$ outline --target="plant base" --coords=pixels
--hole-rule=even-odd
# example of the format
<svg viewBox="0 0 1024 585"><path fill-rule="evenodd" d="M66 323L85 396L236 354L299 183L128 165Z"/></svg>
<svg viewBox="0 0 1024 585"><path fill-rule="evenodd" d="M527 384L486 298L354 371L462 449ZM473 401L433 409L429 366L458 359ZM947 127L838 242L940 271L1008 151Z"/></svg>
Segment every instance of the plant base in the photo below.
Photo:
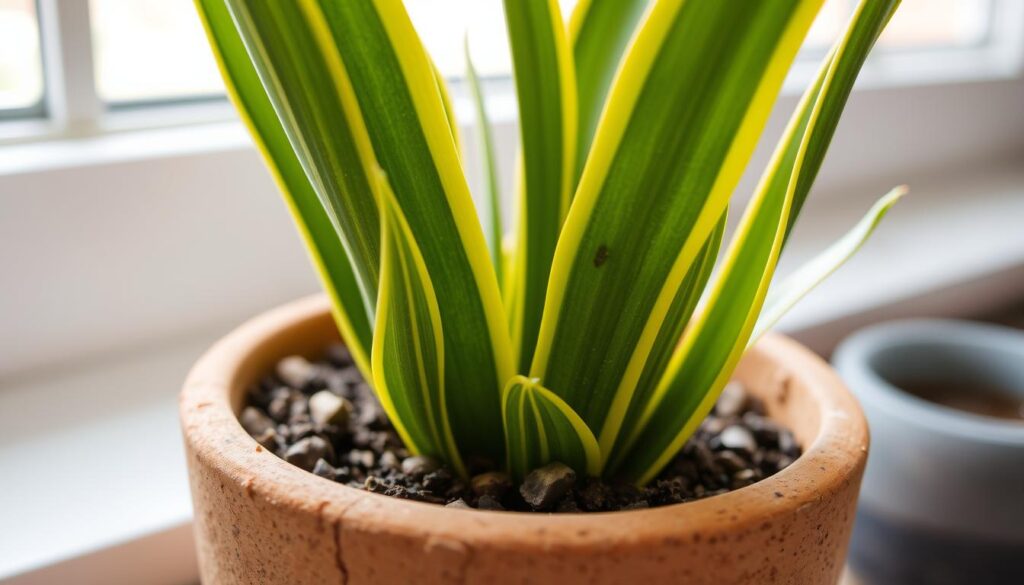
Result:
<svg viewBox="0 0 1024 585"><path fill-rule="evenodd" d="M251 438L238 423L250 387L288 355L316 356L338 337L323 297L301 300L256 318L218 343L193 369L182 395L180 408L193 496L198 557L203 582L223 585L262 582L285 585L330 583L367 584L515 583L602 584L641 582L729 585L778 582L835 585L843 568L859 485L867 455L867 430L860 409L827 365L799 345L780 336L769 336L745 354L736 376L764 404L770 417L791 429L805 452L786 469L750 486L690 503L643 510L586 514L524 514L470 510L458 510L371 493L326 480L286 462Z"/></svg>

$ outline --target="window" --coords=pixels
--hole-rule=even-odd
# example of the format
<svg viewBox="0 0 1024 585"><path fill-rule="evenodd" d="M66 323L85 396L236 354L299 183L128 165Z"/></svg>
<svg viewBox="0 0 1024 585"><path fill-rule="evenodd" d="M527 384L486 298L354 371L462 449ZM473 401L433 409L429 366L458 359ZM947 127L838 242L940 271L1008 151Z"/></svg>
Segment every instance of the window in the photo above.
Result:
<svg viewBox="0 0 1024 585"><path fill-rule="evenodd" d="M466 30L470 31L474 62L484 76L503 76L511 74L511 66L503 19L501 0L478 0L470 3L460 0L406 0L406 5L424 41L441 70L449 77L462 77L464 68L462 39ZM951 49L977 46L988 39L990 26L995 17L998 0L903 0L900 9L879 41L879 53L898 51L921 51L935 49ZM827 0L809 34L804 49L806 59L819 59L840 33L857 4L857 0ZM561 0L560 4L567 20L578 0Z"/></svg>
<svg viewBox="0 0 1024 585"><path fill-rule="evenodd" d="M103 102L109 104L128 104L134 102L153 102L223 96L224 88L201 26L191 2L159 0L89 0L97 93Z"/></svg>
<svg viewBox="0 0 1024 585"><path fill-rule="evenodd" d="M229 117L229 107L179 109L173 115L154 106L223 100L224 89L199 22L190 0L0 0L0 119L49 116L46 133L94 133L103 129L187 123ZM905 0L861 75L865 85L907 85L1017 76L1024 56L1024 3L1019 0ZM450 79L464 76L463 39L468 31L474 61L483 78L508 79L512 73L501 0L404 0L412 19L440 70ZM797 91L810 79L826 49L841 31L858 0L826 0L786 86L788 91ZM8 124L0 124L0 139L22 136ZM566 19L579 0L559 0ZM111 114L129 108L136 111L130 117ZM500 93L507 94L511 85L503 82Z"/></svg>
<svg viewBox="0 0 1024 585"><path fill-rule="evenodd" d="M0 0L0 118L34 113L41 108L43 93L43 74L40 50L38 20L34 0Z"/></svg>
<svg viewBox="0 0 1024 585"><path fill-rule="evenodd" d="M976 45L984 41L988 33L993 8L991 0L905 0L879 41L879 47L888 50L967 47Z"/></svg>
<svg viewBox="0 0 1024 585"><path fill-rule="evenodd" d="M898 11L877 43L879 51L959 47L971 46L984 41L993 7L990 0L903 0ZM809 35L805 49L824 51L837 37L857 4L856 0L828 0L823 7Z"/></svg>

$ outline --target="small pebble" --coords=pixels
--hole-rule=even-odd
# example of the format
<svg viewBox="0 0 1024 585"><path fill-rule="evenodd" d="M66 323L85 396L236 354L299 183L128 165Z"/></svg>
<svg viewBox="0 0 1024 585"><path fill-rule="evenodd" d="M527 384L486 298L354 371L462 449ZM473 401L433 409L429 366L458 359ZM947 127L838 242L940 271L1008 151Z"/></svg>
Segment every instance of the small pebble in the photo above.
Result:
<svg viewBox="0 0 1024 585"><path fill-rule="evenodd" d="M334 460L334 454L333 449L330 444L320 437L314 435L300 440L289 447L285 453L285 458L288 462L308 471L312 471L318 459Z"/></svg>
<svg viewBox="0 0 1024 585"><path fill-rule="evenodd" d="M482 495L477 501L477 508L483 510L497 510L495 511L505 510L504 506L496 499L489 495Z"/></svg>
<svg viewBox="0 0 1024 585"><path fill-rule="evenodd" d="M288 427L289 431L288 435L290 440L294 442L309 436L315 434L316 429L312 423L307 421L302 422L294 422Z"/></svg>
<svg viewBox="0 0 1024 585"><path fill-rule="evenodd" d="M756 479L757 475L756 470L747 468L740 470L733 474L732 479L737 480L747 481Z"/></svg>
<svg viewBox="0 0 1024 585"><path fill-rule="evenodd" d="M742 450L752 454L757 449L757 445L752 434L747 428L737 425L733 425L728 427L718 436L721 446L727 449L738 450Z"/></svg>
<svg viewBox="0 0 1024 585"><path fill-rule="evenodd" d="M736 472L748 468L748 463L741 457L732 451L727 450L719 452L715 455L715 462L729 472Z"/></svg>
<svg viewBox="0 0 1024 585"><path fill-rule="evenodd" d="M389 427L386 414L382 407L374 401L366 400L363 404L363 409L357 415L357 423L373 430L380 430Z"/></svg>
<svg viewBox="0 0 1024 585"><path fill-rule="evenodd" d="M305 423L311 420L309 412L309 399L301 393L294 393L290 402L288 410L288 422L291 424Z"/></svg>
<svg viewBox="0 0 1024 585"><path fill-rule="evenodd" d="M470 481L471 488L474 493L479 496L488 495L500 499L511 489L512 485L511 478L503 472L491 471L474 476Z"/></svg>
<svg viewBox="0 0 1024 585"><path fill-rule="evenodd" d="M283 441L279 436L275 429L272 427L267 429L261 434L257 435L253 435L254 440L263 447L276 453L283 445Z"/></svg>
<svg viewBox="0 0 1024 585"><path fill-rule="evenodd" d="M789 430L782 430L778 435L778 446L779 450L788 456L793 457L799 454L799 448L793 435Z"/></svg>
<svg viewBox="0 0 1024 585"><path fill-rule="evenodd" d="M446 504L445 506L446 508L461 509L472 509L462 498L459 498Z"/></svg>
<svg viewBox="0 0 1024 585"><path fill-rule="evenodd" d="M452 483L453 477L450 471L447 468L441 467L436 470L425 475L422 480L423 487L428 491L435 494L443 494L448 490Z"/></svg>
<svg viewBox="0 0 1024 585"><path fill-rule="evenodd" d="M424 456L414 456L405 459L401 465L402 472L415 478L420 478L436 470L440 467L440 463L435 458Z"/></svg>
<svg viewBox="0 0 1024 585"><path fill-rule="evenodd" d="M778 443L780 427L772 421L766 417L752 412L749 412L743 415L742 420L747 427L754 435L758 443L764 445L775 445Z"/></svg>
<svg viewBox="0 0 1024 585"><path fill-rule="evenodd" d="M702 443L697 443L695 446L695 450L696 460L700 467L707 469L714 469L716 465L714 460L714 456L710 448L706 445Z"/></svg>
<svg viewBox="0 0 1024 585"><path fill-rule="evenodd" d="M350 467L342 465L336 468L336 474L335 478L337 482L346 483L351 481L353 477L353 473Z"/></svg>
<svg viewBox="0 0 1024 585"><path fill-rule="evenodd" d="M350 350L343 344L334 344L328 347L326 354L327 359L337 368L345 368L353 364L353 361Z"/></svg>
<svg viewBox="0 0 1024 585"><path fill-rule="evenodd" d="M738 489L752 484L758 480L758 473L753 469L744 469L734 474L730 483L730 487L733 489Z"/></svg>
<svg viewBox="0 0 1024 585"><path fill-rule="evenodd" d="M308 401L309 414L314 422L321 425L331 424L342 425L346 424L353 407L349 401L328 390L322 390L312 395Z"/></svg>
<svg viewBox="0 0 1024 585"><path fill-rule="evenodd" d="M382 469L387 470L395 470L399 469L401 464L398 458L394 452L389 450L384 452L379 459L379 464Z"/></svg>
<svg viewBox="0 0 1024 585"><path fill-rule="evenodd" d="M727 384L723 389L719 397L715 407L715 413L721 417L732 417L739 416L747 406L748 400L747 392L741 383L734 381Z"/></svg>
<svg viewBox="0 0 1024 585"><path fill-rule="evenodd" d="M277 363L275 371L278 377L286 384L292 388L297 389L302 389L316 377L316 368L307 360L303 356L293 355L284 358Z"/></svg>
<svg viewBox="0 0 1024 585"><path fill-rule="evenodd" d="M312 471L314 474L327 479L335 480L337 475L337 469L325 460L321 458L317 460Z"/></svg>
<svg viewBox="0 0 1024 585"><path fill-rule="evenodd" d="M282 388L275 391L271 400L267 408L267 414L274 420L280 423L287 423L291 413L291 405L298 393L290 389Z"/></svg>
<svg viewBox="0 0 1024 585"><path fill-rule="evenodd" d="M256 408L248 405L242 412L239 419L242 426L252 437L263 436L266 431L274 429L274 422L265 414Z"/></svg>
<svg viewBox="0 0 1024 585"><path fill-rule="evenodd" d="M729 418L724 418L716 416L710 416L701 424L701 430L702 430L712 435L720 434L731 422Z"/></svg>
<svg viewBox="0 0 1024 585"><path fill-rule="evenodd" d="M373 451L367 450L357 450L353 449L348 454L348 461L351 466L359 466L368 470L374 467L376 461L376 457Z"/></svg>
<svg viewBox="0 0 1024 585"><path fill-rule="evenodd" d="M548 509L560 500L574 485L576 478L576 472L561 462L552 462L531 472L527 475L519 489L521 495L528 504L535 509L540 510Z"/></svg>

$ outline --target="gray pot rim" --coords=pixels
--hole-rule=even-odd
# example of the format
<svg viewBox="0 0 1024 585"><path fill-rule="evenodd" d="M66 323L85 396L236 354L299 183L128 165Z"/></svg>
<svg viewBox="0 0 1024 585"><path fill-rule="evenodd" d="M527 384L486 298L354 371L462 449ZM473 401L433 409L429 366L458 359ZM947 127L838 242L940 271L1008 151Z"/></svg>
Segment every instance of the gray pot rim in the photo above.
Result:
<svg viewBox="0 0 1024 585"><path fill-rule="evenodd" d="M1014 356L1024 369L1024 332L998 325L951 319L908 319L890 321L870 326L860 330L843 341L835 351L832 362L862 402L873 402L886 409L889 414L911 426L926 427L937 433L957 436L969 441L1019 446L1024 444L1024 424L966 412L931 402L908 393L894 386L871 366L873 356L894 347L924 344L996 351Z"/></svg>

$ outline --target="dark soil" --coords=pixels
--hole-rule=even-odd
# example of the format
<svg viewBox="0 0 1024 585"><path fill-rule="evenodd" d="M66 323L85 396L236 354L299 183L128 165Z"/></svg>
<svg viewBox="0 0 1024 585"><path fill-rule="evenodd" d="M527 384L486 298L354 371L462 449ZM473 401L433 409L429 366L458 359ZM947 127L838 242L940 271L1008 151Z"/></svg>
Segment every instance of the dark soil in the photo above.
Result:
<svg viewBox="0 0 1024 585"><path fill-rule="evenodd" d="M772 475L790 464L802 453L791 432L766 417L763 406L735 382L728 384L711 415L657 479L644 488L593 478L577 478L570 468L555 463L532 473L518 489L492 461L467 460L471 479L465 482L440 463L428 457L410 456L344 346L331 346L323 360L313 363L297 356L282 359L275 371L249 390L249 404L240 415L240 423L260 444L290 462L317 475L354 487L395 497L458 507L501 510L559 512L584 512L635 509L680 503L716 495L746 486Z"/></svg>

